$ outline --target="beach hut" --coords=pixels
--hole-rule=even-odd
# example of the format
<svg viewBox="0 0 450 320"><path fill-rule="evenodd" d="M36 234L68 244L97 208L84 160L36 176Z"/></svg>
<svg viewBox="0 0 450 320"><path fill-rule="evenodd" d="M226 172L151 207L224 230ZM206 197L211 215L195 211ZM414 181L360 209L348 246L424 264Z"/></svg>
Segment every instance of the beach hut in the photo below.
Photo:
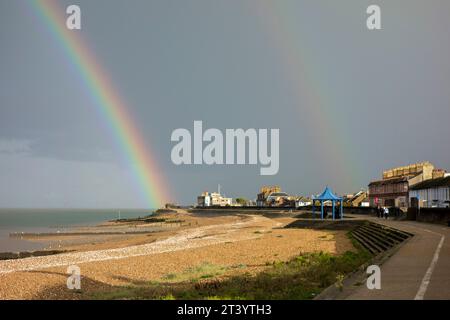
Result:
<svg viewBox="0 0 450 320"><path fill-rule="evenodd" d="M321 219L325 218L324 217L324 202L329 201L331 201L332 205L332 211L333 221L335 218L335 213L336 203L339 202L339 207L340 205L339 212L340 212L339 217L341 220L343 217L343 198L338 196L334 194L328 186L327 186L323 192L318 196L317 197L313 197L312 209L313 213L313 218L315 218L315 201L320 201L321 205Z"/></svg>

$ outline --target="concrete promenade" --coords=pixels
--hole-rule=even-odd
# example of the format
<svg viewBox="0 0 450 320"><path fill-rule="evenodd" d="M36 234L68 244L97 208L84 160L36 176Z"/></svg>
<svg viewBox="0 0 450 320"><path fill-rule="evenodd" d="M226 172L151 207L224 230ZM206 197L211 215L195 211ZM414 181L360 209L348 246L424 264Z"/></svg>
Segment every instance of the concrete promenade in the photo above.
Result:
<svg viewBox="0 0 450 320"><path fill-rule="evenodd" d="M450 227L410 221L403 221L385 220L377 218L368 218L372 221L415 234L409 241L399 248L397 252L381 265L381 290L368 290L365 283L352 291L345 299L418 299L450 299Z"/></svg>

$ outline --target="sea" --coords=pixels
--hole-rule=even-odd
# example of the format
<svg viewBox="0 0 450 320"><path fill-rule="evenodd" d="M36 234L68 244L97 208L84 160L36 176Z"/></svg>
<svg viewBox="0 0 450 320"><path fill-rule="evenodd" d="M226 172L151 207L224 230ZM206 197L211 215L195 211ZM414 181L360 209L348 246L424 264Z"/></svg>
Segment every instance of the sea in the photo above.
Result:
<svg viewBox="0 0 450 320"><path fill-rule="evenodd" d="M0 208L0 252L12 252L42 250L49 244L44 242L35 242L22 239L15 237L10 237L10 233L21 233L62 232L75 227L93 226L111 220L142 217L153 214L154 209L18 209L16 208L12 209Z"/></svg>

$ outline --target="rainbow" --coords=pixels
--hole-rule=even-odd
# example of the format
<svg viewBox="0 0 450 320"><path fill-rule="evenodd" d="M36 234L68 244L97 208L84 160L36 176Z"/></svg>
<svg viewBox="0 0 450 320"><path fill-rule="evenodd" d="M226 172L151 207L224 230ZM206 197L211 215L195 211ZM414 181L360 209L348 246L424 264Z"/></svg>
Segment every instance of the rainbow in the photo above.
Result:
<svg viewBox="0 0 450 320"><path fill-rule="evenodd" d="M342 190L350 190L361 185L365 180L362 175L362 169L359 162L354 159L356 155L352 147L352 138L343 114L338 111L331 94L332 90L321 79L320 62L316 59L302 40L304 36L299 28L293 24L298 18L293 15L299 8L292 8L287 1L263 0L254 2L253 10L255 14L261 17L267 33L273 45L279 49L287 75L292 86L291 90L294 95L298 95L298 101L308 100L308 104L302 104L302 108L296 107L297 110L302 112L301 116L307 116L309 120L307 123L309 131L313 133L314 146L316 154L323 158L327 165L339 179ZM303 88L301 97L298 88Z"/></svg>
<svg viewBox="0 0 450 320"><path fill-rule="evenodd" d="M80 32L76 30L69 30L66 26L66 11L58 6L57 1L51 0L34 0L29 2L35 11L61 46L70 61L78 72L80 77L93 101L97 111L106 122L125 157L138 183L140 191L149 208L159 207L169 200L167 185L155 160L149 152L150 148L148 142L144 141L130 115L126 104L118 94L118 90L114 88L108 75L87 45L80 36Z"/></svg>

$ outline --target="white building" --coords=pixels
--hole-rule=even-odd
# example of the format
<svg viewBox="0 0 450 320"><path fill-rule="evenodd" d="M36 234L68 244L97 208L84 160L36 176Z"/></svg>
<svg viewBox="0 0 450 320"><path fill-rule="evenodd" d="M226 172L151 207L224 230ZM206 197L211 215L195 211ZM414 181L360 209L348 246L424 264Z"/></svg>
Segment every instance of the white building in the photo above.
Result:
<svg viewBox="0 0 450 320"><path fill-rule="evenodd" d="M370 205L369 197L367 195L367 197L363 199L360 203L360 206L363 207L369 207Z"/></svg>
<svg viewBox="0 0 450 320"><path fill-rule="evenodd" d="M216 192L203 192L197 199L197 205L201 207L218 206L231 206L232 204L232 198L227 198L222 196L220 193Z"/></svg>
<svg viewBox="0 0 450 320"><path fill-rule="evenodd" d="M300 197L295 200L295 207L303 207L312 205L312 201L310 199L302 197Z"/></svg>
<svg viewBox="0 0 450 320"><path fill-rule="evenodd" d="M418 203L420 207L450 207L450 176L445 177L427 180L410 187L409 196L411 204L419 202Z"/></svg>

